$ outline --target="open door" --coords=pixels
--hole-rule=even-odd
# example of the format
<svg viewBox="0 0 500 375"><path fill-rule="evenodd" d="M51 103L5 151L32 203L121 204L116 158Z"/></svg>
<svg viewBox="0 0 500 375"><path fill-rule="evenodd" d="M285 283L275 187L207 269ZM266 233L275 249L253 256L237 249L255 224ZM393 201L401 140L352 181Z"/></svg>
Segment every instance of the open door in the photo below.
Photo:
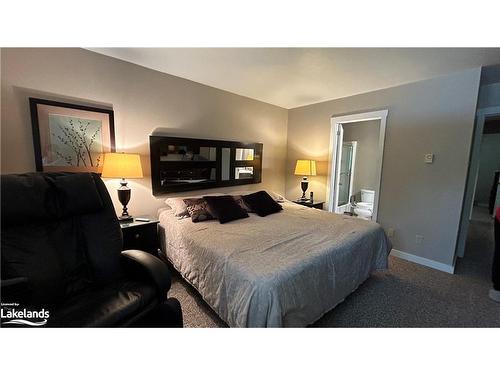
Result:
<svg viewBox="0 0 500 375"><path fill-rule="evenodd" d="M331 118L331 126L328 171L326 202L327 210L331 212L342 213L347 209L353 209L355 215L371 220L377 221L379 199L381 183L383 154L385 138L385 133L388 110L350 114ZM363 123L367 126L377 125L379 129L375 145L370 146L377 153L377 157L369 159L374 163L370 168L376 172L375 179L368 182L362 179L364 186L358 186L358 172L354 177L354 162L366 153L362 154L366 149L366 140L360 141L359 135L354 135L352 126L358 123ZM361 199L355 203L353 208L350 200L354 194ZM357 164L356 169L360 172L359 165L367 166L366 164ZM366 198L366 201L361 200Z"/></svg>
<svg viewBox="0 0 500 375"><path fill-rule="evenodd" d="M343 126L339 123L336 130L336 145L334 159L334 172L333 195L333 212L337 212L337 209L339 201L339 190L341 175L341 163L337 162L341 158L342 154L343 138Z"/></svg>
<svg viewBox="0 0 500 375"><path fill-rule="evenodd" d="M462 207L459 231L458 231L455 255L455 259L458 257L462 258L465 254L466 240L467 240L469 225L472 213L472 209L474 204L474 198L479 168L481 143L483 136L484 125L487 118L492 117L500 116L500 106L496 106L479 109L476 114L475 127L471 149L471 153L469 162L468 173Z"/></svg>

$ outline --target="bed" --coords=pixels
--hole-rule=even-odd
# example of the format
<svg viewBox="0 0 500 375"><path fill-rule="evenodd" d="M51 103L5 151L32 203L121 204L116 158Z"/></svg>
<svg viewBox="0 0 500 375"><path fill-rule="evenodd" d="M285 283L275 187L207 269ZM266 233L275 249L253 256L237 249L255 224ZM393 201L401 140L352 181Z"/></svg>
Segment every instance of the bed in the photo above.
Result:
<svg viewBox="0 0 500 375"><path fill-rule="evenodd" d="M304 327L314 322L342 301L370 276L373 271L387 268L391 245L380 225L373 222L306 207L287 201L282 203L283 211L264 217L252 214L247 218L223 224L215 220L193 223L189 218L179 219L168 209L160 209L159 216L163 253L185 280L194 286L208 304L231 327Z"/></svg>

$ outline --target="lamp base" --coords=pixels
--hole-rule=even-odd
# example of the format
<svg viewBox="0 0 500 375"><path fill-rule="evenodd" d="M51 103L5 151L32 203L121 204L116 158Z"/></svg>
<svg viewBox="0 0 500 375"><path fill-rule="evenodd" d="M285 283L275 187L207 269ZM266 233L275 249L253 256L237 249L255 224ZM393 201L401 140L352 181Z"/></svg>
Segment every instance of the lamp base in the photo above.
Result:
<svg viewBox="0 0 500 375"><path fill-rule="evenodd" d="M118 219L121 222L126 222L133 221L133 216L127 215L121 215L123 216L119 216Z"/></svg>
<svg viewBox="0 0 500 375"><path fill-rule="evenodd" d="M121 216L117 217L120 222L132 221L133 217L128 214L128 212L127 205L130 200L131 194L131 190L127 185L127 181L124 179L122 179L120 188L118 190L118 196L119 200L123 207Z"/></svg>
<svg viewBox="0 0 500 375"><path fill-rule="evenodd" d="M305 201L309 200L307 199L305 194L308 188L308 179L305 175L302 179L301 184L301 188L303 193L301 199L300 197L300 201Z"/></svg>

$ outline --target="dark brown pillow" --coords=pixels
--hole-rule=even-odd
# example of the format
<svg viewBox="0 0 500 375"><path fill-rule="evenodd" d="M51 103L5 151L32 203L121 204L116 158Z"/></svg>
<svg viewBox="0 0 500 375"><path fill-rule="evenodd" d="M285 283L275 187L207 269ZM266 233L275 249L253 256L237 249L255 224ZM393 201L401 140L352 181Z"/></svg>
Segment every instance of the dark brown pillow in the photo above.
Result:
<svg viewBox="0 0 500 375"><path fill-rule="evenodd" d="M270 214L278 212L282 210L282 206L275 201L266 191L260 191L252 194L241 196L245 202L257 215L262 216L266 216Z"/></svg>
<svg viewBox="0 0 500 375"><path fill-rule="evenodd" d="M246 211L237 204L233 197L229 195L223 196L208 196L204 197L210 209L216 216L221 224L235 220L243 218L249 217Z"/></svg>
<svg viewBox="0 0 500 375"><path fill-rule="evenodd" d="M186 205L186 209L191 218L192 222L198 222L215 219L214 213L210 209L205 199L201 198L188 198L183 200Z"/></svg>
<svg viewBox="0 0 500 375"><path fill-rule="evenodd" d="M233 198L238 205L244 210L248 213L250 213L255 212L246 204L241 195L235 195L237 196L233 196Z"/></svg>

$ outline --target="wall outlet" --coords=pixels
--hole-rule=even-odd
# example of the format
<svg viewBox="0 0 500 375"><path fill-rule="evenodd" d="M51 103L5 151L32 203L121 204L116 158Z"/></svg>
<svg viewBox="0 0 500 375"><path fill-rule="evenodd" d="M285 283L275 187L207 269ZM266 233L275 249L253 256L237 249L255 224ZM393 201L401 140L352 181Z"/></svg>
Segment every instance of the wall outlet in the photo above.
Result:
<svg viewBox="0 0 500 375"><path fill-rule="evenodd" d="M422 235L416 235L415 240L416 244L421 244L423 242L424 238L424 236Z"/></svg>
<svg viewBox="0 0 500 375"><path fill-rule="evenodd" d="M394 228L388 228L387 231L387 236L392 239L393 237L394 239Z"/></svg>

